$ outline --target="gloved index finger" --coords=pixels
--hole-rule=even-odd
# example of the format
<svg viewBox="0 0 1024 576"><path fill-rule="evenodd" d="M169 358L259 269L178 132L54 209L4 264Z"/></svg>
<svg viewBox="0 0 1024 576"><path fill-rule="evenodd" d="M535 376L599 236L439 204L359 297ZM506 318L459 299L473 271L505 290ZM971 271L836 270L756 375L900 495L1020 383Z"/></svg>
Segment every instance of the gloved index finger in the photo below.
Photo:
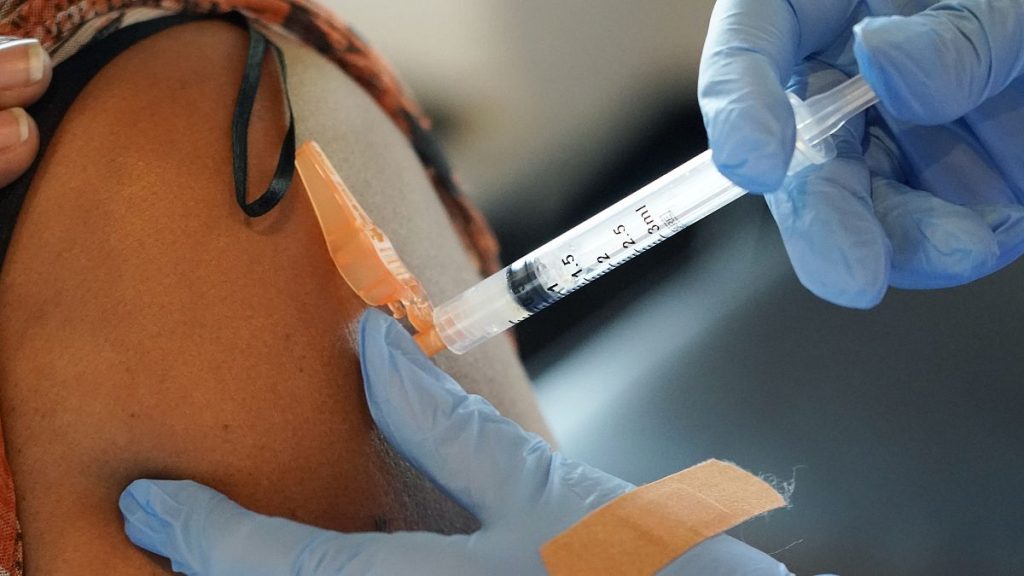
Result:
<svg viewBox="0 0 1024 576"><path fill-rule="evenodd" d="M125 533L134 544L171 560L173 569L188 576L340 576L346 574L411 574L412 567L438 567L442 573L462 573L441 563L446 559L458 561L459 556L451 554L453 547L464 546L464 541L457 537L425 532L377 533L343 533L326 530L278 517L265 516L245 509L213 489L190 481L136 480L123 491L119 503L125 522Z"/></svg>
<svg viewBox="0 0 1024 576"><path fill-rule="evenodd" d="M700 67L699 99L714 159L723 174L748 191L759 193L772 192L781 186L791 159L795 140L794 117L784 89L796 66L806 56L831 44L851 26L858 4L857 0L719 0L714 9Z"/></svg>
<svg viewBox="0 0 1024 576"><path fill-rule="evenodd" d="M889 111L896 117L916 124L933 125L948 123L966 114L1005 89L1024 74L1024 3L1019 0L964 0L957 2L944 2L909 17L879 17L865 20L857 26L855 52L861 70Z"/></svg>
<svg viewBox="0 0 1024 576"><path fill-rule="evenodd" d="M125 532L134 544L169 559L175 571L190 576L274 576L294 573L311 576L314 572L306 571L302 557L308 556L312 545L330 549L330 570L316 573L336 574L369 544L387 536L379 533L361 534L344 534L331 532L281 518L265 516L244 509L218 492L192 481L135 480L123 492L118 503L125 521Z"/></svg>

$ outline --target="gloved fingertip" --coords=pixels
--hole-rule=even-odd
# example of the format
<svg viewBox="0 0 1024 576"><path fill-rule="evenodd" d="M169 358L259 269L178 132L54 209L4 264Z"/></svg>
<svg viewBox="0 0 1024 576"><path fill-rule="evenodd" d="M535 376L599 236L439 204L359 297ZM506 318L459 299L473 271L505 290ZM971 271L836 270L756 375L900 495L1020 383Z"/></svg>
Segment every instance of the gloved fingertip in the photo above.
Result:
<svg viewBox="0 0 1024 576"><path fill-rule="evenodd" d="M118 505L126 524L126 530L136 526L144 525L149 522L152 516L143 504L136 492L138 489L133 482L130 486L123 491L119 498Z"/></svg>
<svg viewBox="0 0 1024 576"><path fill-rule="evenodd" d="M770 103L759 103L755 106L735 108L721 111L709 132L709 140L715 165L721 173L743 189L753 193L763 194L775 191L783 185L793 153L795 140L795 122L791 108L787 102L782 106L774 106Z"/></svg>
<svg viewBox="0 0 1024 576"><path fill-rule="evenodd" d="M776 221L795 273L803 286L822 299L847 308L868 309L878 305L888 290L892 247L871 207L869 174L863 162L852 158L837 158L818 169L806 171L789 180L782 190L765 197Z"/></svg>
<svg viewBox="0 0 1024 576"><path fill-rule="evenodd" d="M839 257L847 274L838 274L817 288L817 294L832 303L851 309L866 310L874 308L882 303L891 283L892 257L892 245L879 225L877 234L860 238L857 244L851 243Z"/></svg>
<svg viewBox="0 0 1024 576"><path fill-rule="evenodd" d="M991 272L996 265L1000 254L1000 247L993 231L981 216L973 209L947 202L929 193L910 188L901 183L877 178L875 184L876 211L888 234L894 250L891 282L893 286L910 289L926 289L956 286L972 281Z"/></svg>
<svg viewBox="0 0 1024 576"><path fill-rule="evenodd" d="M359 324L358 335L359 347L361 355L369 351L375 351L381 348L386 338L386 334L389 327L396 321L388 315L377 309L372 307L365 310L360 318Z"/></svg>
<svg viewBox="0 0 1024 576"><path fill-rule="evenodd" d="M133 509L141 506L141 501L145 501L145 495L149 489L150 481L145 479L139 479L131 482L122 492L119 499L119 506L123 512L127 506Z"/></svg>
<svg viewBox="0 0 1024 576"><path fill-rule="evenodd" d="M981 223L969 222L967 226L962 223L939 220L923 219L918 221L918 228L921 235L936 253L944 255L946 259L957 263L965 275L972 275L969 270L981 268L986 269L993 265L999 254L999 247L990 229Z"/></svg>
<svg viewBox="0 0 1024 576"><path fill-rule="evenodd" d="M721 174L745 191L755 194L766 194L781 188L786 176L786 171L775 168L782 165L786 162L780 154L770 154L775 158L767 158L768 153L757 163L765 166L752 166L752 155L732 155L714 153L716 166Z"/></svg>
<svg viewBox="0 0 1024 576"><path fill-rule="evenodd" d="M853 309L866 310L874 308L883 301L891 282L891 272L892 250L891 244L880 229L877 236L863 238L860 245L850 247L840 258L845 263L841 266L847 273L834 276L817 285L802 278L804 285L817 295L837 305Z"/></svg>
<svg viewBox="0 0 1024 576"><path fill-rule="evenodd" d="M917 238L904 243L907 254L898 258L894 266L892 282L894 286L907 289L936 289L962 285L973 281L990 273L996 269L1000 253L995 237L987 230L959 229L953 225L938 223L924 223L919 226Z"/></svg>
<svg viewBox="0 0 1024 576"><path fill-rule="evenodd" d="M359 346L360 356L365 360L384 361L397 354L417 363L426 363L432 365L431 361L427 358L416 344L409 332L394 318L377 309L371 308L364 312L360 320L359 335Z"/></svg>
<svg viewBox="0 0 1024 576"><path fill-rule="evenodd" d="M860 270L856 278L847 278L842 281L835 278L824 280L819 276L802 274L798 269L797 275L802 285L818 297L832 303L846 308L864 310L872 309L880 304L887 292L889 284L889 273L880 269L876 270Z"/></svg>
<svg viewBox="0 0 1024 576"><path fill-rule="evenodd" d="M166 497L151 480L135 480L120 495L118 504L125 523L124 528L126 536L137 546L154 553L167 556L170 543L174 538L175 522L178 515Z"/></svg>
<svg viewBox="0 0 1024 576"><path fill-rule="evenodd" d="M141 479L132 482L122 493L122 498L133 500L151 516L172 519L182 511L182 504L163 487L186 484L196 484L188 481L153 480Z"/></svg>

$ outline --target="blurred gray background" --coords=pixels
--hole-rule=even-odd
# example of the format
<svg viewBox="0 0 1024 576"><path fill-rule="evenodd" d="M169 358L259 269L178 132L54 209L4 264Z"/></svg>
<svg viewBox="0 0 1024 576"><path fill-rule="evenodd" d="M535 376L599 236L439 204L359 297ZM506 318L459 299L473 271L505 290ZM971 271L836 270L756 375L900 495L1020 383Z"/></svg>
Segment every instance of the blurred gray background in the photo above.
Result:
<svg viewBox="0 0 1024 576"><path fill-rule="evenodd" d="M797 481L791 508L748 523L733 534L785 561L797 574L896 575L1024 574L1024 459L1018 455L1024 438L1024 338L1024 264L969 286L932 293L891 291L880 308L867 312L840 309L817 300L797 283L763 201L746 197L524 324L519 331L521 349L548 418L565 452L637 483L648 482L711 457L731 460L754 472ZM712 0L581 1L333 0L332 5L389 58L432 114L467 191L485 211L502 239L506 261L517 257L699 152L707 145L695 100L697 68Z"/></svg>

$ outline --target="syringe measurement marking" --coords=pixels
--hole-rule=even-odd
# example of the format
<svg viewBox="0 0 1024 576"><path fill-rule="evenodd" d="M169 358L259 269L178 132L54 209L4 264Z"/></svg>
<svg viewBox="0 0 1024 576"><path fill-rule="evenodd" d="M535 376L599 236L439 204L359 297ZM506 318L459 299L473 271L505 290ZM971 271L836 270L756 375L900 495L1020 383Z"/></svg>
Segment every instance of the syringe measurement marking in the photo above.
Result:
<svg viewBox="0 0 1024 576"><path fill-rule="evenodd" d="M537 308L514 320L508 320L509 325L516 325L536 313L651 249L687 227L679 222L670 209L661 215L663 225L659 225L645 204L633 210L646 226L647 239L640 239L643 243L640 248L635 247L639 242L629 235L627 227L621 223L611 230L616 235L626 234L626 240L621 242L622 249L603 253L597 256L596 263L585 267L581 266L574 254L568 254L561 260L564 267L574 266L576 270L570 276L578 282L563 290L559 290L560 286L557 282L545 287L547 294L556 296L549 300L545 299ZM530 308L534 303L532 298L527 297L520 301L524 308ZM633 252L618 261L614 261L620 252L629 250ZM596 270L593 275L587 275Z"/></svg>
<svg viewBox="0 0 1024 576"><path fill-rule="evenodd" d="M535 285L539 278L539 260L524 260L521 266L509 268L509 286L521 307L526 313L516 318L506 320L509 326L514 326L536 313L654 247L686 226L676 226L675 215L669 210L660 216L664 226L659 225L646 204L633 210L642 223L646 234L639 239L634 238L625 224L618 224L610 229L616 237L615 242L622 247L596 255L594 263L584 267L575 253L569 253L560 259L563 269L573 270L570 274L572 281L564 289L558 281L542 287Z"/></svg>
<svg viewBox="0 0 1024 576"><path fill-rule="evenodd" d="M660 226L655 223L655 219L650 213L645 204L634 210L640 215L644 222L648 227L647 234L653 235L660 230Z"/></svg>
<svg viewBox="0 0 1024 576"><path fill-rule="evenodd" d="M560 294L564 296L596 280L611 271L630 261L640 255L659 244L669 237L659 235L647 245L641 248L633 250L633 253L624 258L620 261L606 266L601 270L591 276L585 276L584 279L567 291Z"/></svg>
<svg viewBox="0 0 1024 576"><path fill-rule="evenodd" d="M625 225L620 224L613 228L612 232L617 235L626 234L626 240L622 242L622 250L632 250L633 253L616 262L610 262L616 259L608 252L598 255L596 264L583 268L572 253L562 259L563 266L573 266L577 269L570 275L577 280L582 274L583 278L566 290L558 292L561 298L599 278L609 271L613 270L659 244L670 236L659 233L661 229L645 203L633 211L638 214L647 228L647 234L652 238L644 245L639 248L635 247L638 242L629 235ZM548 288L550 290L559 288L557 283ZM589 275L594 269L599 269L593 275Z"/></svg>
<svg viewBox="0 0 1024 576"><path fill-rule="evenodd" d="M630 249L630 247L636 245L636 241L632 237L627 234L627 240L622 242L622 246L624 250ZM627 230L625 226L620 224L613 229L613 234L620 235L626 233Z"/></svg>
<svg viewBox="0 0 1024 576"><path fill-rule="evenodd" d="M621 247L596 255L594 264L584 266L574 253L567 254L560 259L563 269L567 268L573 270L570 274L573 281L564 289L558 281L541 288L535 285L539 278L538 260L524 260L521 266L509 268L509 286L525 314L516 318L506 320L510 326L517 324L536 313L659 244L679 229L668 225L669 235L661 233L662 228L645 204L634 210L646 229L646 236L637 240L629 233L626 224L618 224L611 229ZM666 215L672 220L672 212L666 212L661 218L667 222ZM623 256L622 252L631 252Z"/></svg>
<svg viewBox="0 0 1024 576"><path fill-rule="evenodd" d="M533 310L528 310L535 305L534 299L524 294L521 298L517 298L522 306L528 309L526 313L516 319L507 319L508 325L513 326L527 319L536 313L626 263L661 243L675 233L685 228L685 226L674 227L675 218L671 211L665 213L662 218L670 234L666 235L660 232L662 227L655 223L645 205L635 210L641 217L648 227L647 231L649 240L639 248L634 248L639 243L629 235L626 226L621 224L611 230L616 235L626 234L626 240L622 242L622 251L629 250L633 252L617 262L605 263L614 257L607 252L599 255L595 265L582 267L574 254L567 254L561 261L564 267L574 266L577 270L570 275L574 280L583 274L583 279L564 290L560 290L560 284L556 282L543 288L546 293L557 297L543 302ZM597 268L603 268L591 276L587 276L587 273ZM526 263L527 268L534 268L535 264Z"/></svg>

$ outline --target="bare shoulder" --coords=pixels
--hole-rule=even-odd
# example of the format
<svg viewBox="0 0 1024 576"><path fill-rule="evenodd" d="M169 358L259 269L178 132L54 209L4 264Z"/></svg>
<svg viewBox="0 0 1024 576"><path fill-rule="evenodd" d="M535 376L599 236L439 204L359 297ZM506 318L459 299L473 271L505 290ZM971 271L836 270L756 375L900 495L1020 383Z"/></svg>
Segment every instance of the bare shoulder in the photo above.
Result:
<svg viewBox="0 0 1024 576"><path fill-rule="evenodd" d="M192 478L218 488L253 509L339 530L372 530L378 525L443 529L458 525L460 514L425 483L408 474L382 446L366 411L350 327L364 307L334 272L310 208L296 188L265 218L246 219L234 201L230 124L249 41L244 29L212 20L179 26L150 37L118 56L92 80L67 113L32 184L0 281L0 408L31 573L155 574L155 565L123 538L116 503L120 489L136 477ZM287 118L276 65L268 58L249 132L250 185L257 193L276 165Z"/></svg>
<svg viewBox="0 0 1024 576"><path fill-rule="evenodd" d="M234 202L230 123L248 46L247 32L225 22L207 21L177 26L140 42L116 58L93 79L66 114L34 180L0 278L0 408L31 570L46 573L149 574L154 565L119 536L121 523L114 506L120 489L135 477L193 478L212 485L255 510L341 530L370 530L382 522L394 528L454 529L465 519L383 448L367 413L349 329L363 308L332 267L312 212L296 185L267 217L248 219ZM352 188L438 300L472 283L476 276L412 150L376 105L333 65L303 47L284 40L299 139L318 139ZM535 430L544 430L523 370L508 342L497 341L467 358L440 360L461 383L491 399L502 411ZM288 120L277 64L268 57L249 129L250 192L258 193L273 172Z"/></svg>
<svg viewBox="0 0 1024 576"><path fill-rule="evenodd" d="M350 77L337 73L336 66L307 47L285 38L274 38L284 50L288 63L290 93L296 114L296 126L300 140L316 140L329 156L348 186L375 221L391 238L405 262L423 283L434 303L443 302L480 279L411 146L391 121ZM496 338L465 356L442 354L436 361L470 391L485 396L504 414L516 420L526 428L550 438L523 367L511 342L505 338Z"/></svg>
<svg viewBox="0 0 1024 576"><path fill-rule="evenodd" d="M247 48L246 31L224 22L205 21L175 27L146 39L118 56L97 74L67 112L44 157L23 210L6 266L18 273L4 271L4 292L9 294L23 287L46 285L55 290L60 287L42 281L46 275L59 273L62 278L88 277L93 255L105 254L108 261L122 259L121 272L105 279L106 290L133 283L148 264L131 260L135 256L155 257L141 249L154 244L181 245L201 229L241 227L247 225L234 203L230 124ZM274 82L266 82L259 95L252 120L250 167L251 182L267 182L285 129L282 97ZM87 288L74 282L65 282L68 297ZM51 298L39 304L51 308L57 301Z"/></svg>

